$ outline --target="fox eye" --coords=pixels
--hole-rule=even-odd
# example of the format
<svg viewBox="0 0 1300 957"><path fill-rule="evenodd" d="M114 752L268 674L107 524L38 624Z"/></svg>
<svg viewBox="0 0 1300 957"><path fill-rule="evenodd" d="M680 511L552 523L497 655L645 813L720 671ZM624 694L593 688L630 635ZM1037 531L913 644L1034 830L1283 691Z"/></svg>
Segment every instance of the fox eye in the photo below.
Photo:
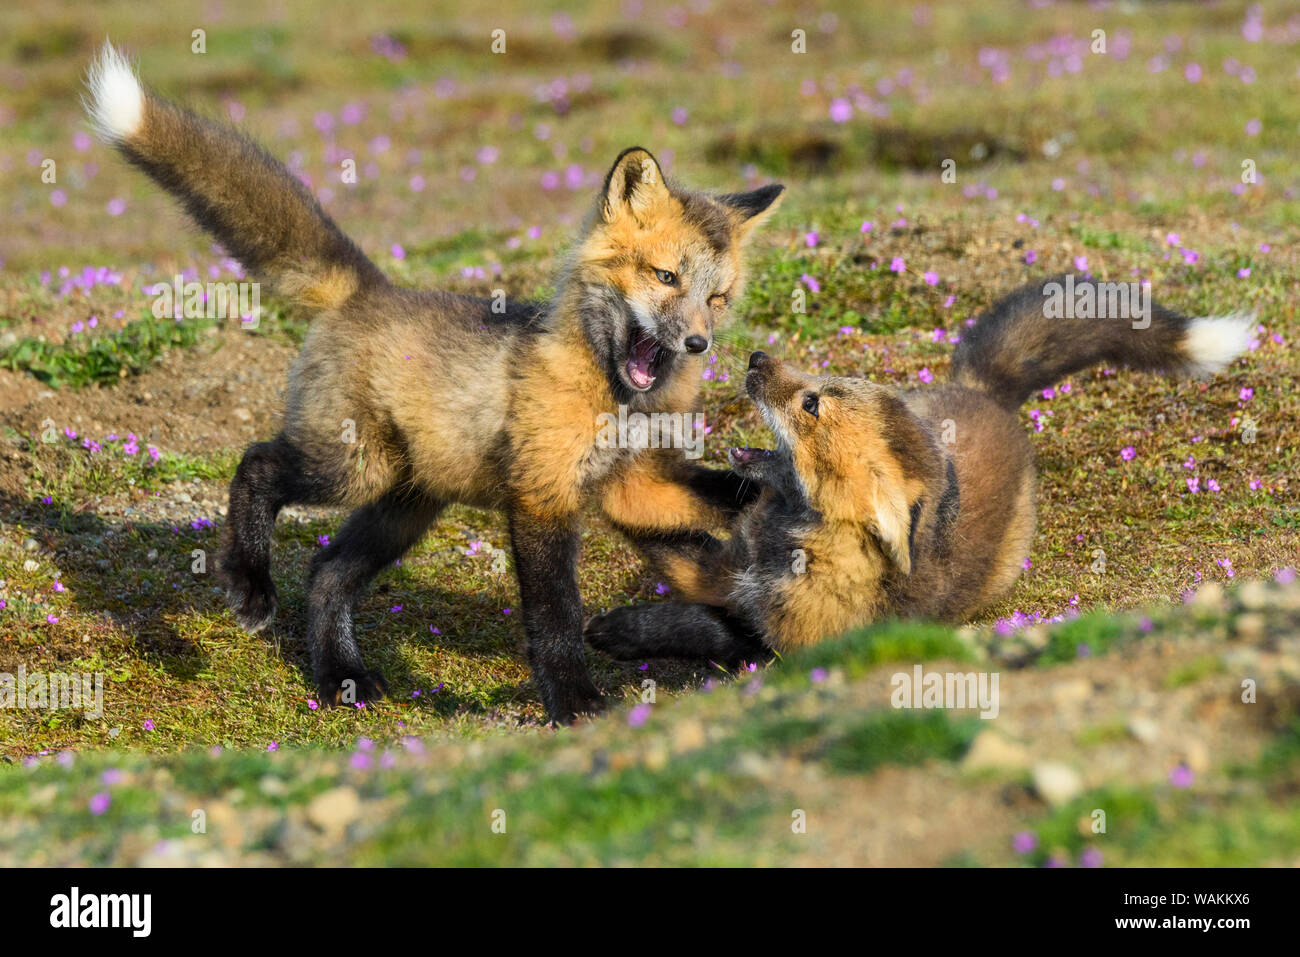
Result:
<svg viewBox="0 0 1300 957"><path fill-rule="evenodd" d="M818 417L819 411L819 396L815 393L809 393L804 396L802 403L802 408L814 417Z"/></svg>
<svg viewBox="0 0 1300 957"><path fill-rule="evenodd" d="M667 286L673 286L677 285L678 279L677 275L673 271L659 269L655 268L654 271L657 279L663 284Z"/></svg>

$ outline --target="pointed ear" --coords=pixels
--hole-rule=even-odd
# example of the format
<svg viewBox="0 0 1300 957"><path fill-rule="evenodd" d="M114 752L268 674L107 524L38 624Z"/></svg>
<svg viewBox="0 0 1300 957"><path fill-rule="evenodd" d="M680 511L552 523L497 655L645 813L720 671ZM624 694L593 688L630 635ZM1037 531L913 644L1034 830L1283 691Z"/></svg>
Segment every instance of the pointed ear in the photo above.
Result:
<svg viewBox="0 0 1300 957"><path fill-rule="evenodd" d="M912 548L912 529L914 514L917 510L909 509L902 487L893 484L887 485L878 474L871 516L879 539L886 554L904 575L910 575L912 566L911 556Z"/></svg>
<svg viewBox="0 0 1300 957"><path fill-rule="evenodd" d="M653 156L645 148L633 147L623 151L616 160L606 177L602 207L602 217L605 222L612 222L624 215L638 217L656 204L668 198L669 194L661 169Z"/></svg>
<svg viewBox="0 0 1300 957"><path fill-rule="evenodd" d="M727 209L738 229L742 238L746 237L773 214L779 206L785 190L782 184L770 184L749 192L723 195L716 199Z"/></svg>

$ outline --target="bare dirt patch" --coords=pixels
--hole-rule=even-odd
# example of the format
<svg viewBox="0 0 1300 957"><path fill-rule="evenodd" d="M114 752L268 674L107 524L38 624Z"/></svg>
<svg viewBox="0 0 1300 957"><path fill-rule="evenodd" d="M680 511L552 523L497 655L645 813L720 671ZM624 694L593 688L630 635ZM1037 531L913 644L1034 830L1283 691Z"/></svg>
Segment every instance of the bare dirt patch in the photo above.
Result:
<svg viewBox="0 0 1300 957"><path fill-rule="evenodd" d="M108 387L93 386L82 390L52 390L30 376L0 372L0 427L8 427L25 436L39 435L51 422L59 434L67 429L100 442L108 435L133 433L163 451L202 456L222 449L239 448L273 434L282 411L286 374L297 349L265 337L232 330L214 330L197 350L174 350L164 354L152 369ZM12 494L21 494L25 471L21 455L9 454L0 473L0 488Z"/></svg>

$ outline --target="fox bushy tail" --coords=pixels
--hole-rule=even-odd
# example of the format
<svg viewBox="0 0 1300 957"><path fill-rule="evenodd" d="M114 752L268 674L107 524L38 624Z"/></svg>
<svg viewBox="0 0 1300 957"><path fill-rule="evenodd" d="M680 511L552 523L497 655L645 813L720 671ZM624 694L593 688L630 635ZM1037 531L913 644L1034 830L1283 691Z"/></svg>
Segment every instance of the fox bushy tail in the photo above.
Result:
<svg viewBox="0 0 1300 957"><path fill-rule="evenodd" d="M1053 385L1069 374L1102 362L1169 374L1202 375L1219 371L1247 348L1254 317L1241 315L1212 318L1189 318L1156 304L1134 284L1108 284L1076 277L1060 276L1015 290L993 306L965 331L953 355L953 381L985 392L1007 408L1016 409L1035 391Z"/></svg>
<svg viewBox="0 0 1300 957"><path fill-rule="evenodd" d="M107 41L88 71L86 108L97 134L179 200L196 222L214 236L251 274L267 279L292 300L319 308L336 308L364 288L386 282L382 274L331 220L306 186L260 146L228 124L206 119L145 89L125 56Z"/></svg>

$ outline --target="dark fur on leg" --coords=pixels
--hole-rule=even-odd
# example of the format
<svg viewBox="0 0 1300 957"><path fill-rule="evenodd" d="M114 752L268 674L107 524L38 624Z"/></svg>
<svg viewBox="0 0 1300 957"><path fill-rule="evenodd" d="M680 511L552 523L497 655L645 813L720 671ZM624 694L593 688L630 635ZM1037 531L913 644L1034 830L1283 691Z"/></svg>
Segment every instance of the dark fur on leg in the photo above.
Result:
<svg viewBox="0 0 1300 957"><path fill-rule="evenodd" d="M356 603L373 577L415 545L443 508L445 503L414 491L390 491L378 500L351 513L332 543L314 556L308 581L308 633L315 680L324 702L335 705L374 700L382 696L386 688L380 673L366 669L354 634L353 614Z"/></svg>
<svg viewBox="0 0 1300 957"><path fill-rule="evenodd" d="M762 485L745 477L730 469L717 469L688 463L683 469L684 482L692 493L710 505L722 511L729 517L734 517L757 498L762 489Z"/></svg>
<svg viewBox="0 0 1300 957"><path fill-rule="evenodd" d="M573 523L546 523L531 516L511 512L510 530L521 594L529 662L550 721L568 725L578 714L599 712L603 707L602 697L589 677L582 638L582 608L577 581L578 535Z"/></svg>
<svg viewBox="0 0 1300 957"><path fill-rule="evenodd" d="M723 608L701 604L666 602L623 606L591 620L586 629L585 638L592 646L619 660L634 660L669 657L704 659L731 669L748 662L767 661L773 654L753 629Z"/></svg>
<svg viewBox="0 0 1300 957"><path fill-rule="evenodd" d="M298 503L322 503L331 500L336 483L328 475L308 467L301 452L282 435L271 441L253 444L244 454L231 485L223 546L217 561L217 575L225 589L227 602L241 626L250 633L259 631L271 621L277 608L276 590L270 575L270 546L276 517L283 506Z"/></svg>

